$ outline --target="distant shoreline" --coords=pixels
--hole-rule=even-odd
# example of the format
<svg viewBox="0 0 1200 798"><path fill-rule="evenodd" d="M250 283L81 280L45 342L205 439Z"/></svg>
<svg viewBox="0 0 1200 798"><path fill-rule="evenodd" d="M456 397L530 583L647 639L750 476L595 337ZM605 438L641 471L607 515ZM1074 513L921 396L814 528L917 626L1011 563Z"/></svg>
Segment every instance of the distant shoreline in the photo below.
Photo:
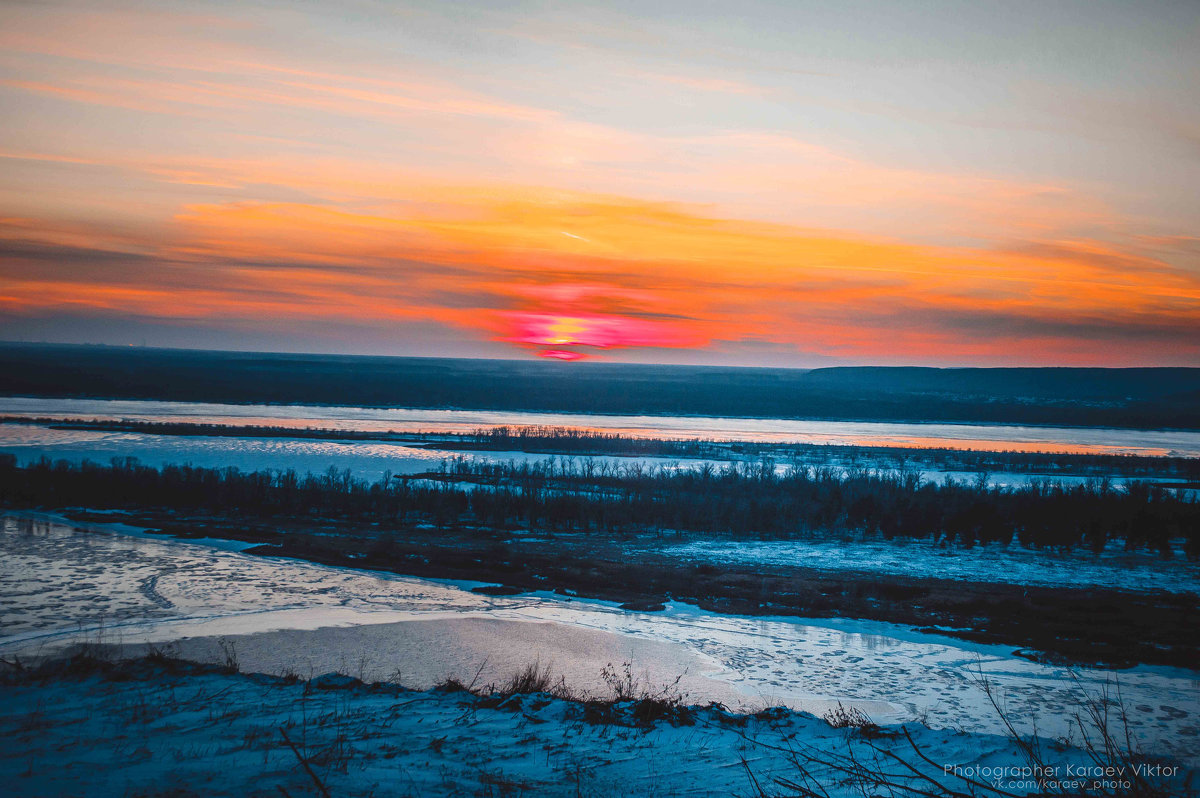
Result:
<svg viewBox="0 0 1200 798"><path fill-rule="evenodd" d="M387 408L689 418L769 419L859 423L937 424L1187 431L1200 429L1200 368L981 368L841 367L805 370L753 367L699 367L596 363L579 366L540 362L214 352L179 350L0 343L0 394L23 397L196 402L244 405Z"/></svg>
<svg viewBox="0 0 1200 798"><path fill-rule="evenodd" d="M345 409L481 413L515 413L552 416L562 415L583 418L595 417L606 418L696 419L742 421L774 421L861 424L889 424L909 426L942 426L992 428L1025 428L1043 430L1103 430L1135 432L1191 433L1200 432L1200 426L1125 426L1110 424L1071 424L1065 423L973 420L911 419L879 417L741 415L714 415L698 413L667 413L565 410L507 407L391 405L385 404L354 404L302 401L249 401L162 398L135 396L87 394L57 395L21 393L2 393L0 399L100 401L127 402L158 402L176 404L213 404L243 407Z"/></svg>

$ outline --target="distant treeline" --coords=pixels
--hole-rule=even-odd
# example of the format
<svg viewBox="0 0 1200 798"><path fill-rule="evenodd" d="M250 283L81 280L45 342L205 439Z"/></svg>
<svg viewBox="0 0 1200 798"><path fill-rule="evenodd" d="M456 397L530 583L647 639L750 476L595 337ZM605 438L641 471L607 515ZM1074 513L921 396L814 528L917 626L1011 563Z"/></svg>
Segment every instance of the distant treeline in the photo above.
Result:
<svg viewBox="0 0 1200 798"><path fill-rule="evenodd" d="M1182 538L1189 558L1200 558L1200 504L1168 490L1137 482L1117 490L1103 481L1071 486L1046 481L1015 488L988 487L984 482L923 483L918 474L814 467L778 469L772 460L675 470L602 460L550 459L533 463L485 463L456 458L420 478L384 478L372 484L335 468L322 475L166 466L158 470L125 458L106 465L44 460L19 468L11 455L0 458L0 501L11 507L83 507L113 509L168 509L250 517L318 517L379 522L381 533L427 522L439 528L468 526L609 534L654 531L758 537L818 537L848 532L951 541L962 545L1019 540L1028 546L1101 550L1112 540L1124 541L1125 547L1171 553L1171 540Z"/></svg>
<svg viewBox="0 0 1200 798"><path fill-rule="evenodd" d="M982 451L947 448L900 447L742 441L733 440L640 438L602 431L554 426L503 426L464 433L434 433L203 423L0 416L0 423L42 425L57 429L82 429L176 436L293 438L356 441L380 441L450 450L507 451L574 456L598 455L727 460L772 457L784 463L845 465L881 468L936 468L966 471L1007 471L1054 475L1176 477L1200 481L1200 458L1160 457L1123 454L1081 454L1048 452Z"/></svg>
<svg viewBox="0 0 1200 798"><path fill-rule="evenodd" d="M457 448L474 448L490 451L514 451L576 455L604 454L713 459L772 457L784 463L823 464L860 464L865 467L902 469L919 466L972 471L1018 471L1024 473L1056 472L1062 474L1171 476L1200 479L1200 458L1162 457L1121 454L1083 454L1050 452L984 451L944 448L875 446L699 439L670 439L636 438L613 433L548 426L500 426L457 437L463 442L453 444Z"/></svg>
<svg viewBox="0 0 1200 798"><path fill-rule="evenodd" d="M490 451L517 451L578 456L599 455L693 458L728 458L732 451L728 443L710 439L681 439L639 438L605 431L536 425L532 426L502 426L477 430L457 437L452 444L454 448Z"/></svg>
<svg viewBox="0 0 1200 798"><path fill-rule="evenodd" d="M0 395L142 399L206 402L547 411L577 413L635 414L904 421L936 421L1200 429L1200 369L1176 368L1107 369L1067 368L936 369L875 367L800 369L664 366L606 363L569 364L522 361L333 356L54 345L4 344L0 346Z"/></svg>

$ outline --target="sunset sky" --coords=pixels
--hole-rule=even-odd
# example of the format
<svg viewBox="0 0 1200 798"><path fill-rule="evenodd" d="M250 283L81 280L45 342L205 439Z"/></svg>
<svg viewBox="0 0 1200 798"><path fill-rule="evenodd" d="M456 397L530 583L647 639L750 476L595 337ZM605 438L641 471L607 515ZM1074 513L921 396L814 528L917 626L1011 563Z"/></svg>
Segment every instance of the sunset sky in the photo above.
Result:
<svg viewBox="0 0 1200 798"><path fill-rule="evenodd" d="M645 2L611 3L155 2L4 2L0 21L0 339L254 350L798 366L839 365L1200 365L1200 2Z"/></svg>

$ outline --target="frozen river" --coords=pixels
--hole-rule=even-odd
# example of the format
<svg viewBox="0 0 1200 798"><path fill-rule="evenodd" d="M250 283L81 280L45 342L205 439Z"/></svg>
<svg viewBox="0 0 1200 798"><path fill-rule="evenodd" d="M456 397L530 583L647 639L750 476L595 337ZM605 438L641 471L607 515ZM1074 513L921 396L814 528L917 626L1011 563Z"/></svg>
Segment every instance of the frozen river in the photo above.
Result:
<svg viewBox="0 0 1200 798"><path fill-rule="evenodd" d="M683 416L624 416L517 412L276 405L231 405L180 402L0 397L0 415L69 417L119 420L168 421L230 425L265 425L296 428L313 427L360 431L465 432L502 426L550 426L612 433L635 437L733 440L843 445L1128 454L1200 457L1200 431L1153 431L1098 428L1071 428L929 423L852 422L762 418L750 419Z"/></svg>
<svg viewBox="0 0 1200 798"><path fill-rule="evenodd" d="M942 545L925 540L886 540L866 539L828 540L735 540L703 539L654 549L690 563L723 563L746 566L799 566L829 572L853 572L897 576L1058 587L1094 587L1142 592L1160 591L1200 595L1200 561L1189 560L1180 546L1168 560L1146 551L1127 552L1115 541L1102 552L1083 551L1055 552L1024 547L1017 544L989 544L968 548Z"/></svg>
<svg viewBox="0 0 1200 798"><path fill-rule="evenodd" d="M352 431L461 433L501 426L544 425L610 432L639 437L717 439L878 446L928 446L982 449L1033 450L1200 456L1200 433L927 424L899 424L698 418L558 415L551 414L379 409L335 407L248 406L136 401L0 398L0 415L31 418L41 417L272 426L281 428L279 437L187 436L81 429L56 429L43 424L0 424L0 453L13 454L22 465L44 458L107 463L114 458L134 457L145 465L186 464L211 468L235 467L248 471L269 469L321 473L332 467L374 482L384 474L409 475L436 469L441 461L452 455L474 460L505 461L543 460L546 455L517 452L454 452L380 441L340 441L286 436L288 429L320 428ZM672 467L692 467L704 461L594 456L589 459ZM1021 485L1044 475L997 471L988 475L990 485ZM971 482L979 476L973 472L930 470L923 472L925 479L940 482L950 478ZM1077 483L1087 477L1056 474L1052 479ZM1159 477L1164 484L1183 480Z"/></svg>
<svg viewBox="0 0 1200 798"><path fill-rule="evenodd" d="M1036 711L1041 732L1065 735L1078 687L1067 669L1041 665L1013 656L1011 648L971 644L887 624L845 620L816 621L719 615L674 603L663 613L626 612L608 604L544 594L489 598L469 592L465 585L344 569L239 553L237 544L204 544L147 537L129 529L84 528L47 517L8 515L0 528L0 656L30 655L78 640L131 644L176 641L184 654L212 655L217 636L233 641L244 669L310 673L338 670L372 678L395 676L414 686L426 686L448 676L497 680L530 661L540 661L578 687L597 689L601 667L632 660L635 672L657 685L683 673L680 687L695 701L715 700L752 709L777 702L820 714L839 700L860 707L881 723L925 717L934 727L1000 731L977 681L981 675L1001 690L1009 709L1020 715ZM1135 734L1158 751L1174 750L1192 759L1200 755L1200 672L1141 666L1127 671L1076 670L1080 685L1094 692L1118 678Z"/></svg>

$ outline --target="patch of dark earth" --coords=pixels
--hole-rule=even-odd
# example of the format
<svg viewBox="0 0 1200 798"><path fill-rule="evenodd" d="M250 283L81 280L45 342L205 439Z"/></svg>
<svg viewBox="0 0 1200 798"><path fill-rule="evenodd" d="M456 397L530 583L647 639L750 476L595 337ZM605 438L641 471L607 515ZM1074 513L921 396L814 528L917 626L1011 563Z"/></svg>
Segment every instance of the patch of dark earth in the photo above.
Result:
<svg viewBox="0 0 1200 798"><path fill-rule="evenodd" d="M161 595L157 590L157 583L160 577L156 574L142 579L139 585L139 592L150 601L162 608L166 609L170 609L174 607L173 602Z"/></svg>

